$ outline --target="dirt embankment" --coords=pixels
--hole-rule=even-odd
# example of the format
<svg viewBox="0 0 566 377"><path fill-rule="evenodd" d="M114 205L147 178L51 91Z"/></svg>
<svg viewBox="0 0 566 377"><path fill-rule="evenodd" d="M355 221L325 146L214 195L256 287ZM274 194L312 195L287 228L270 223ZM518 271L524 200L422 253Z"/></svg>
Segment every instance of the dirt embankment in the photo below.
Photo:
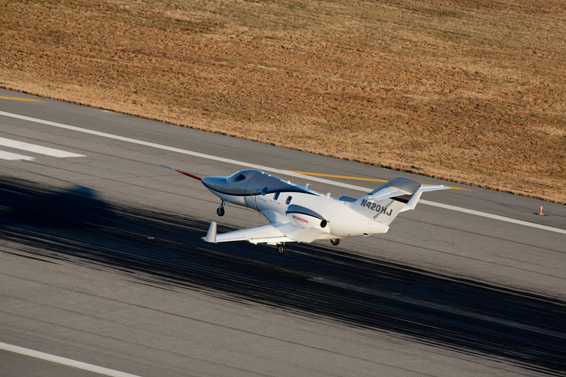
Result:
<svg viewBox="0 0 566 377"><path fill-rule="evenodd" d="M46 96L279 145L566 203L566 3L562 1L415 0L362 2L273 0L265 2L235 0L190 2L175 0L4 1L0 2L0 86Z"/></svg>

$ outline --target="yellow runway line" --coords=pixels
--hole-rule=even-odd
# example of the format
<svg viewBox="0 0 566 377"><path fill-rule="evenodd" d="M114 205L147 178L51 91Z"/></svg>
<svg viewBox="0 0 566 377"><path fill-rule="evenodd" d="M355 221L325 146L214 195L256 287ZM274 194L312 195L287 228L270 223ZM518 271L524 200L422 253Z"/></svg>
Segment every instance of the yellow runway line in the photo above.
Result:
<svg viewBox="0 0 566 377"><path fill-rule="evenodd" d="M383 183L388 181L386 180L380 179L364 178L347 176L335 175L319 173L306 172L298 171L293 171L289 170L290 172L302 174L306 175L317 176L333 178L346 179L352 180L367 181L377 182L381 182Z"/></svg>
<svg viewBox="0 0 566 377"><path fill-rule="evenodd" d="M6 97L0 96L0 99L11 100L21 101L30 102L35 102L44 103L44 101L37 100L33 99L17 98L13 97Z"/></svg>
<svg viewBox="0 0 566 377"><path fill-rule="evenodd" d="M366 178L336 175L320 173L305 172L301 171L296 171L288 170L288 171L305 175L318 176L323 177L354 180L365 181L375 182L379 182L383 183L388 181L387 180L379 179ZM460 190L471 191L470 189L455 187L450 186L451 189Z"/></svg>

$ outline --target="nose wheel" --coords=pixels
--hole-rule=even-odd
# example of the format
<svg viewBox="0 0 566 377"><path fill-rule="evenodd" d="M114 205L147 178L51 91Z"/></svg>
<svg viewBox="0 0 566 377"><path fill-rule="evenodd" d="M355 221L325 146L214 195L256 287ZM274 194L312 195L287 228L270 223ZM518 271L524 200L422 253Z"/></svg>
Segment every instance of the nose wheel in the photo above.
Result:
<svg viewBox="0 0 566 377"><path fill-rule="evenodd" d="M277 251L279 255L284 255L286 253L287 249L285 244L281 244L277 245Z"/></svg>
<svg viewBox="0 0 566 377"><path fill-rule="evenodd" d="M224 217L225 212L224 205L224 201L222 201L222 204L218 207L216 211L218 216L222 217L223 215Z"/></svg>
<svg viewBox="0 0 566 377"><path fill-rule="evenodd" d="M339 244L340 243L340 239L331 239L330 242L331 240L331 244L335 246Z"/></svg>

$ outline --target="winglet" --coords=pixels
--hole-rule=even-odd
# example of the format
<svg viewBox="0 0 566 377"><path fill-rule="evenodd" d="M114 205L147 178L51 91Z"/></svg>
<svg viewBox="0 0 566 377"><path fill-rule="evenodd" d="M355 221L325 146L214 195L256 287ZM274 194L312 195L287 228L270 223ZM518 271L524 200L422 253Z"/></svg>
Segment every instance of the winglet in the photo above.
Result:
<svg viewBox="0 0 566 377"><path fill-rule="evenodd" d="M166 168L170 169L187 176L200 181L201 179L200 177L184 172L169 166L161 164L163 165L160 165Z"/></svg>
<svg viewBox="0 0 566 377"><path fill-rule="evenodd" d="M209 227L208 233L207 233L206 237L202 237L202 241L203 240L210 243L216 243L217 226L216 222L212 221Z"/></svg>

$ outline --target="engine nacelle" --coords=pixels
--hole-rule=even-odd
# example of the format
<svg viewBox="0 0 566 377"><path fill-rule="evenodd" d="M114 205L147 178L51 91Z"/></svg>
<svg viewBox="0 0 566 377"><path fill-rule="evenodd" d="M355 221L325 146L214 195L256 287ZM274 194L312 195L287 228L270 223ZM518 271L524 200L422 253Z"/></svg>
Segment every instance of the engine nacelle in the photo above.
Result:
<svg viewBox="0 0 566 377"><path fill-rule="evenodd" d="M319 218L303 214L289 213L288 212L287 216L290 220L292 224L298 227L305 229L313 227L325 228L327 225L327 221L319 219Z"/></svg>
<svg viewBox="0 0 566 377"><path fill-rule="evenodd" d="M290 205L287 207L286 214L292 224L303 229L307 229L312 227L316 227L324 229L328 225L327 221L320 215L314 211L302 206L296 205Z"/></svg>

